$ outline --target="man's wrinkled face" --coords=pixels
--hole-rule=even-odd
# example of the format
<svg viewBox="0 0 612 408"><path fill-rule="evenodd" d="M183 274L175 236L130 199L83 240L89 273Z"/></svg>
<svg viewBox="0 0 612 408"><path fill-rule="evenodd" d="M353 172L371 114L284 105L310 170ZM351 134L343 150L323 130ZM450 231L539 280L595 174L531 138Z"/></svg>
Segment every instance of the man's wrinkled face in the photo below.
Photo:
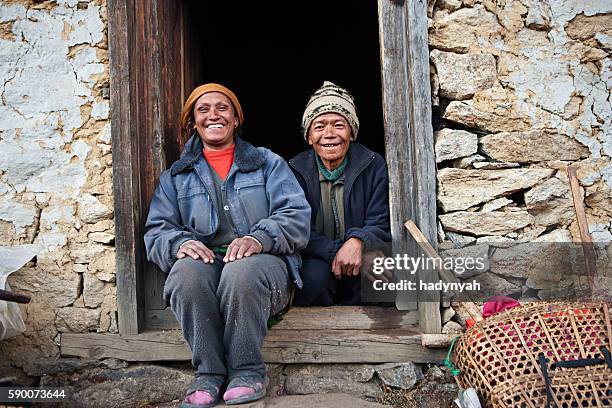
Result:
<svg viewBox="0 0 612 408"><path fill-rule="evenodd" d="M219 92L210 92L202 95L196 102L194 106L194 126L207 149L216 149L216 150L231 146L234 141L233 138L235 130L238 125L238 120L231 102L227 96Z"/></svg>
<svg viewBox="0 0 612 408"><path fill-rule="evenodd" d="M336 113L325 113L315 118L312 122L308 132L308 142L313 148L322 161L325 167L331 170L337 168L344 158L349 148L352 131L347 121L343 116Z"/></svg>

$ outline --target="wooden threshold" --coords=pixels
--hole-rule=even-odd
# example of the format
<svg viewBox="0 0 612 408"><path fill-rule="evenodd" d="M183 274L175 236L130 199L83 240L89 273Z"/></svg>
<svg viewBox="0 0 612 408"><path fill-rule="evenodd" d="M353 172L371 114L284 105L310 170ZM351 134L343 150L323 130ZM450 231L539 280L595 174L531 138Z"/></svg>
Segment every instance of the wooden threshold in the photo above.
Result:
<svg viewBox="0 0 612 408"><path fill-rule="evenodd" d="M419 363L440 363L445 357L445 350L427 349L421 345L421 334L417 326L418 311L399 311L394 308L372 307L331 307L327 308L293 308L285 315L283 320L270 330L262 348L264 359L267 363L378 363L411 361ZM85 333L64 333L61 338L61 355L94 359L116 358L128 361L191 361L191 353L179 330L155 330L133 335Z"/></svg>
<svg viewBox="0 0 612 408"><path fill-rule="evenodd" d="M274 328L287 330L336 329L362 330L379 329L396 329L412 327L418 324L419 315L418 311L400 311L393 307L363 306L335 306L333 307L293 307ZM148 331L169 330L180 330L180 325L176 320L171 310L168 308L163 310L150 310L146 312L147 320L147 327Z"/></svg>

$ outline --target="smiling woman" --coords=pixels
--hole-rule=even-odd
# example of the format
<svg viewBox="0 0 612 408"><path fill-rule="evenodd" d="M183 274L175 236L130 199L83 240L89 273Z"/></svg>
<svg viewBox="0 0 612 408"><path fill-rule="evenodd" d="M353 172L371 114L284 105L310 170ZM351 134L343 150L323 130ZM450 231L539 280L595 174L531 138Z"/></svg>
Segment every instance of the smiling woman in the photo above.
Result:
<svg viewBox="0 0 612 408"><path fill-rule="evenodd" d="M210 83L196 87L184 104L181 117L183 136L188 138L180 158L161 175L151 203L144 238L148 259L168 274L164 289L164 297L168 299L192 353L192 362L196 372L196 378L181 406L186 408L215 406L222 386L228 378L227 390L223 396L227 405L257 400L265 394L265 367L261 351L268 319L288 306L292 285L301 286L298 251L307 244L309 233L310 208L294 176L284 160L267 149L254 147L237 136L237 131L244 119L241 105L233 92L222 85Z"/></svg>
<svg viewBox="0 0 612 408"><path fill-rule="evenodd" d="M234 142L234 133L239 123L235 110L229 98L221 92L211 92L203 95L196 101L193 111L194 119L194 126L204 144L204 149L209 150L220 150L231 146Z"/></svg>

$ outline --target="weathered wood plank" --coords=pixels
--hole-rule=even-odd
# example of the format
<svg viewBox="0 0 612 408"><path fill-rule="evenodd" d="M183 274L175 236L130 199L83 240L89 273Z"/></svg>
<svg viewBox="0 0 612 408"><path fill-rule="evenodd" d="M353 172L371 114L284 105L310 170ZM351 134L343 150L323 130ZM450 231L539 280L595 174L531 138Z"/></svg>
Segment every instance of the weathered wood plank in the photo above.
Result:
<svg viewBox="0 0 612 408"><path fill-rule="evenodd" d="M392 330L283 330L272 329L266 339L262 349L265 362L270 363L377 363L411 361L422 363L438 363L444 359L446 351L425 349L421 344L421 336L417 331L404 329ZM74 356L86 358L117 358L129 361L182 361L191 359L191 354L188 347L181 337L179 331L166 331L151 333L143 333L139 335L123 336L111 334L82 334L64 333L61 339L61 354L65 356Z"/></svg>
<svg viewBox="0 0 612 408"><path fill-rule="evenodd" d="M418 311L400 311L393 307L363 306L334 306L332 307L293 307L283 316L283 320L274 326L274 330L316 330L329 329L352 330L393 329L412 328L418 324ZM168 308L163 310L146 310L147 329L181 329L171 310Z"/></svg>
<svg viewBox="0 0 612 408"><path fill-rule="evenodd" d="M421 334L415 331L399 329L395 330L366 331L356 330L325 330L321 331L305 330L271 330L264 343L263 348L264 358L267 363L376 363L410 361L421 363L434 362L441 362L445 356L444 350L425 349L421 344Z"/></svg>
<svg viewBox="0 0 612 408"><path fill-rule="evenodd" d="M429 240L436 247L436 187L429 71L429 57L427 31L427 3L423 0L417 0L409 2L394 2L379 0L379 28L383 85L383 105L385 121L386 155L389 164L390 186L391 226L394 240L393 249L395 253L407 253L416 257L421 253L402 227L405 221L413 219ZM417 303L421 314L420 322L425 332L439 333L441 329L439 304L426 298ZM415 309L417 302L412 291L398 292L396 304L399 309ZM428 282L438 280L436 271L425 274L420 270L417 279ZM399 279L410 278L404 274Z"/></svg>
<svg viewBox="0 0 612 408"><path fill-rule="evenodd" d="M406 3L408 42L408 76L410 95L410 109L412 136L414 145L415 161L412 165L413 171L416 175L416 188L415 219L421 230L433 247L437 248L436 193L436 178L435 155L433 137L432 115L430 85L429 54L427 28L427 0L415 0ZM440 301L439 296L419 295L420 326L424 333L441 333ZM425 282L438 282L438 271L425 269L418 272L418 280Z"/></svg>
<svg viewBox="0 0 612 408"><path fill-rule="evenodd" d="M273 329L278 330L321 330L329 329L352 330L389 329L406 329L414 327L418 322L418 313L411 311L400 311L393 307L363 306L336 306L332 307L311 307L305 308L293 307Z"/></svg>
<svg viewBox="0 0 612 408"><path fill-rule="evenodd" d="M132 108L132 98L136 98L133 80L134 61L130 52L134 46L134 40L131 30L125 28L134 25L134 1L108 0L109 28L110 75L112 138L114 209L118 313L118 323L120 334L137 334L143 323L144 317L143 313L142 262L140 218L141 218L139 160L135 126L136 116Z"/></svg>
<svg viewBox="0 0 612 408"><path fill-rule="evenodd" d="M122 336L114 334L106 334L86 333L82 334L72 333L64 333L61 337L61 355L74 356L92 359L116 358L128 361L174 361L191 360L191 352L181 335L180 331L163 331Z"/></svg>
<svg viewBox="0 0 612 408"><path fill-rule="evenodd" d="M415 208L415 175L412 170L412 164L415 160L414 146L411 140L411 123L408 109L410 101L407 74L407 45L404 6L387 0L378 0L379 20L379 39L381 51L382 89L384 127L386 151L386 160L388 165L390 182L389 189L389 200L391 220L391 232L393 239L393 252L397 254L416 254L416 246L408 240L403 224L407 219L414 218ZM417 310L417 297L411 290L404 295L397 297L396 304L399 310ZM398 279L413 279L414 277L402 271L396 271Z"/></svg>

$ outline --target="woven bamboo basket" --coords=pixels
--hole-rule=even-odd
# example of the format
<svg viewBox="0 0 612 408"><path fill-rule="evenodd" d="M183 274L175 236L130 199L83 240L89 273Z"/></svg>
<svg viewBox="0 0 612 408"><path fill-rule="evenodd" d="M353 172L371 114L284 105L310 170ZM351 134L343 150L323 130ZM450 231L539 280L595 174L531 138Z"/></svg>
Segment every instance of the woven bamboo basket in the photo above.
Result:
<svg viewBox="0 0 612 408"><path fill-rule="evenodd" d="M538 302L524 305L495 315L478 323L464 334L455 345L453 359L460 373L457 377L459 385L464 388L473 387L480 392L484 405L491 407L528 407L532 408L551 407L612 407L612 360L609 353L612 348L612 325L610 319L612 304L567 302L549 303Z"/></svg>

